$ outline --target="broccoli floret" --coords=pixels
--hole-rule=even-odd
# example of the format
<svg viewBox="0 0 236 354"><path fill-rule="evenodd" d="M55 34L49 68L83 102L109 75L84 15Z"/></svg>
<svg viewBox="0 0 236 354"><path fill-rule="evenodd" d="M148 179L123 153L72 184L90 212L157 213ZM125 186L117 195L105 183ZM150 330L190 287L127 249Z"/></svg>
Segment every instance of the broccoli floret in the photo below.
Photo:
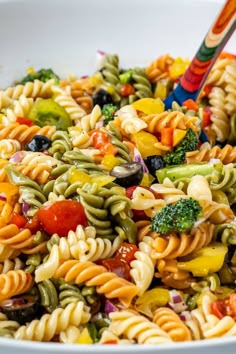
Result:
<svg viewBox="0 0 236 354"><path fill-rule="evenodd" d="M102 113L104 116L105 117L104 122L106 125L111 121L114 119L115 112L119 109L118 108L117 106L110 103L111 104L105 104L102 109Z"/></svg>
<svg viewBox="0 0 236 354"><path fill-rule="evenodd" d="M25 84L28 82L32 82L37 79L38 80L45 82L51 79L54 79L56 84L60 83L59 82L59 76L58 76L54 73L52 69L40 69L40 70L29 74L24 77L19 83L21 84Z"/></svg>
<svg viewBox="0 0 236 354"><path fill-rule="evenodd" d="M192 198L186 199L182 198L174 204L168 204L157 213L152 219L151 230L161 234L162 235L172 232L177 232L181 233L190 230L194 223L196 221L202 210L201 206L197 201Z"/></svg>
<svg viewBox="0 0 236 354"><path fill-rule="evenodd" d="M192 129L188 129L186 134L185 136L182 140L174 149L163 156L166 165L177 165L181 164L185 162L185 156L186 152L191 151L197 150L198 148L198 136Z"/></svg>

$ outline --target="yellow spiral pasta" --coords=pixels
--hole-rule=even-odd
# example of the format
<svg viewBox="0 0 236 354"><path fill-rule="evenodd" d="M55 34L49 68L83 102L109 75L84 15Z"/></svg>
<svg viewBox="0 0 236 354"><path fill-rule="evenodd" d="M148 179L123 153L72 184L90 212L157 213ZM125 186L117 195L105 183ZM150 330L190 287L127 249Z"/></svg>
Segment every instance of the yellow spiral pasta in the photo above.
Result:
<svg viewBox="0 0 236 354"><path fill-rule="evenodd" d="M49 341L57 334L67 329L70 325L78 327L80 324L84 324L88 322L91 316L88 311L83 302L79 301L79 302L68 304L64 309L60 308L55 309L51 314L46 314L42 316L39 320L34 320L29 323L25 326L21 326L14 334L15 339L19 339L37 341Z"/></svg>
<svg viewBox="0 0 236 354"><path fill-rule="evenodd" d="M21 145L18 140L12 139L2 139L4 140L0 140L0 159L8 159L15 153L20 150L21 150Z"/></svg>
<svg viewBox="0 0 236 354"><path fill-rule="evenodd" d="M111 320L111 323L109 327L109 330L118 336L121 336L130 340L135 340L139 344L160 344L167 343L171 342L171 339L167 333L162 330L159 326L154 323L150 321L145 317L133 311L123 311L117 312L112 312L109 316Z"/></svg>
<svg viewBox="0 0 236 354"><path fill-rule="evenodd" d="M24 144L32 140L32 138L36 135L43 135L49 138L55 133L57 127L53 126L45 126L41 128L38 126L34 125L30 127L26 125L22 124L14 123L7 126L0 124L0 140L5 139L15 139Z"/></svg>
<svg viewBox="0 0 236 354"><path fill-rule="evenodd" d="M166 178L165 178L162 184L160 183L152 184L151 187L154 191L161 195L162 198L165 202L165 204L175 203L176 202L180 199L188 198L190 197L183 192L183 191L178 188L176 188L174 184L170 179Z"/></svg>
<svg viewBox="0 0 236 354"><path fill-rule="evenodd" d="M5 95L3 91L0 91L0 111L2 111L2 109L7 107L11 104L12 100L12 99Z"/></svg>
<svg viewBox="0 0 236 354"><path fill-rule="evenodd" d="M54 79L51 79L44 83L44 82L38 80L34 80L34 82L28 82L24 85L19 84L13 87L9 87L5 90L0 91L1 94L1 92L6 96L10 98L17 99L19 99L22 94L26 97L30 97L35 98L39 97L44 98L48 98L52 96L52 86L55 84Z"/></svg>
<svg viewBox="0 0 236 354"><path fill-rule="evenodd" d="M10 204L11 203L5 203L1 205L0 206L0 227L4 227L8 223L10 219L12 214L13 208ZM1 228L0 231L1 233Z"/></svg>
<svg viewBox="0 0 236 354"><path fill-rule="evenodd" d="M157 259L176 259L177 257L181 257L185 256L206 246L210 243L213 237L214 229L214 225L208 222L200 224L197 228L193 230L191 234L182 233L179 235L174 234L170 234L164 237L157 237L152 241L152 246L155 251L153 257Z"/></svg>
<svg viewBox="0 0 236 354"><path fill-rule="evenodd" d="M218 87L213 87L209 95L209 102L210 108L212 112L211 117L211 129L215 132L217 140L222 142L226 140L228 138L230 126L229 125L229 118L227 114L225 106L226 104L226 96L225 92L222 88Z"/></svg>
<svg viewBox="0 0 236 354"><path fill-rule="evenodd" d="M60 331L59 336L61 344L62 343L67 343L69 344L76 343L74 344L78 343L78 340L81 334L82 330L82 328L78 328L78 327L73 325L69 325L64 331ZM80 327L82 327L81 325Z"/></svg>
<svg viewBox="0 0 236 354"><path fill-rule="evenodd" d="M27 292L32 287L33 283L33 279L30 273L27 273L22 270L11 270L4 274L0 274L0 300L10 299L11 297Z"/></svg>
<svg viewBox="0 0 236 354"><path fill-rule="evenodd" d="M153 322L159 326L164 332L168 333L168 334L173 341L188 341L192 340L190 331L184 323L179 317L172 309L164 307L163 307L156 309L153 316Z"/></svg>
<svg viewBox="0 0 236 354"><path fill-rule="evenodd" d="M59 267L54 276L55 278L59 278L64 277L66 282L72 282L76 284L84 284L88 286L96 286L96 291L100 294L104 294L108 299L117 298L126 306L129 306L132 300L138 293L138 289L135 285L128 281L124 279L119 277L114 273L108 271L105 267L101 266L89 261L85 262L81 262L76 260L70 260L66 261Z"/></svg>
<svg viewBox="0 0 236 354"><path fill-rule="evenodd" d="M169 67L173 64L174 60L169 54L167 54L157 58L157 59L151 62L149 66L145 69L147 75L149 79L152 83L156 83L158 80L166 78L169 76Z"/></svg>
<svg viewBox="0 0 236 354"><path fill-rule="evenodd" d="M220 146L215 146L211 148L206 147L199 150L192 151L186 153L186 162L189 163L196 163L204 161L208 161L213 158L219 159L223 164L236 163L236 147L234 147L228 144L227 144L222 148L218 147Z"/></svg>
<svg viewBox="0 0 236 354"><path fill-rule="evenodd" d="M74 148L75 147L76 147L80 149L85 149L90 147L93 146L93 140L92 136L87 133L86 131L81 129L82 128L74 127L75 126L68 128L71 139L71 142ZM101 152L98 149L99 153Z"/></svg>
<svg viewBox="0 0 236 354"><path fill-rule="evenodd" d="M7 182L9 181L6 171L4 167L5 166L8 164L8 161L3 159L0 159L0 182Z"/></svg>
<svg viewBox="0 0 236 354"><path fill-rule="evenodd" d="M14 167L25 176L29 177L31 180L35 181L39 184L41 185L46 183L47 182L48 182L52 168L48 166L40 165L36 163L34 164L29 164L31 165L25 164L27 165L22 164L16 165Z"/></svg>
<svg viewBox="0 0 236 354"><path fill-rule="evenodd" d="M96 124L99 122L103 122L104 118L102 114L102 113L101 109L99 105L95 105L90 114L86 115L84 115L81 119L77 121L76 126L81 128L83 131L88 132L96 128Z"/></svg>
<svg viewBox="0 0 236 354"><path fill-rule="evenodd" d="M9 246L7 246L0 244L0 262L4 262L6 260L13 259L18 256L21 252L22 251L14 249Z"/></svg>
<svg viewBox="0 0 236 354"><path fill-rule="evenodd" d="M173 112L164 111L163 113L157 114L153 114L146 116L141 117L142 120L147 124L147 128L145 128L145 130L151 133L161 133L162 129L167 127L171 127L185 130L189 128L190 128L194 131L199 131L199 118L197 117L190 117L179 111L171 111Z"/></svg>

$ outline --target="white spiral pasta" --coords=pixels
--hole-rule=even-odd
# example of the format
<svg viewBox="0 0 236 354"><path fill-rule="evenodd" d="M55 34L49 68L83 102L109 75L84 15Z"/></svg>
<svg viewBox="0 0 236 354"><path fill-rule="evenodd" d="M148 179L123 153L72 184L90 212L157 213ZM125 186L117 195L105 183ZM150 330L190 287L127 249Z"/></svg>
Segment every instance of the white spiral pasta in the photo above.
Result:
<svg viewBox="0 0 236 354"><path fill-rule="evenodd" d="M147 216L148 215L150 217L154 217L156 213L157 212L163 207L167 204L166 203L163 199L156 199L153 193L150 191L146 189L141 187L137 187L134 191L132 197L132 208L136 210L143 210Z"/></svg>
<svg viewBox="0 0 236 354"><path fill-rule="evenodd" d="M212 123L211 128L215 133L218 141L224 141L228 138L229 132L229 120L226 109L226 94L224 90L222 88L218 87L213 87L213 88L209 94L209 100L210 108L212 113L211 117L211 121Z"/></svg>
<svg viewBox="0 0 236 354"><path fill-rule="evenodd" d="M84 130L83 130L77 126L78 127L74 126L73 127L69 127L69 129L68 130L71 138L71 142L74 148L75 147L76 147L80 149L85 149L89 147L93 146L93 138ZM100 151L99 152L100 154Z"/></svg>
<svg viewBox="0 0 236 354"><path fill-rule="evenodd" d="M11 260L10 259L6 259L3 263L0 263L0 273L3 274L4 274L11 270L16 270L23 269L25 265L18 257Z"/></svg>
<svg viewBox="0 0 236 354"><path fill-rule="evenodd" d="M112 243L109 239L95 238L96 234L95 227L94 232L92 236L87 237L85 232L81 232L76 236L77 240L73 245L70 241L70 235L68 235L68 241L70 245L70 249L72 257L81 261L95 261L101 259L111 258L118 249L122 243L122 239L118 236L117 236ZM77 231L80 226L79 224L76 231ZM69 234L73 232L74 231L70 231Z"/></svg>
<svg viewBox="0 0 236 354"><path fill-rule="evenodd" d="M81 128L83 132L88 132L96 128L97 123L101 122L102 123L104 119L101 109L99 105L95 105L95 106L90 114L86 115L84 115L78 122L77 120L76 126Z"/></svg>
<svg viewBox="0 0 236 354"><path fill-rule="evenodd" d="M49 167L54 167L58 165L59 163L59 161L53 157L47 155L41 152L22 151L21 157L22 155L21 161L18 161L22 164L29 165L33 165L37 164L38 165L43 165ZM10 160L11 163L14 164L14 156L12 156L12 157Z"/></svg>
<svg viewBox="0 0 236 354"><path fill-rule="evenodd" d="M19 100L13 100L12 104L11 102L11 107L7 108L3 111L4 114L2 118L2 123L6 125L11 124L16 122L18 116L21 117L27 117L31 108L33 104L33 98L28 98L24 95L20 95Z"/></svg>
<svg viewBox="0 0 236 354"><path fill-rule="evenodd" d="M6 96L13 99L19 99L20 96L23 95L26 97L30 97L35 98L39 97L43 98L47 98L52 96L52 88L54 84L55 84L54 79L49 80L45 83L37 79L33 81L35 82L28 82L24 85L20 84L13 87L8 87L6 90L0 91L0 95L2 93Z"/></svg>
<svg viewBox="0 0 236 354"><path fill-rule="evenodd" d="M54 335L66 330L70 325L79 326L80 324L84 324L88 322L91 316L88 311L88 310L82 301L80 301L75 303L71 303L64 308L65 309L59 308L55 309L51 314L46 314L42 316L39 320L34 320L29 323L25 326L21 326L14 334L15 339L29 340L38 341L50 341L54 336Z"/></svg>
<svg viewBox="0 0 236 354"><path fill-rule="evenodd" d="M18 322L12 320L8 320L6 315L0 312L0 330L4 330L5 329L9 330L16 331L20 326Z"/></svg>
<svg viewBox="0 0 236 354"><path fill-rule="evenodd" d="M206 84L208 84L216 86L223 86L225 82L225 71L228 65L232 65L233 61L234 62L232 59L228 58L225 58L223 59L218 59L215 63L210 72L208 76Z"/></svg>
<svg viewBox="0 0 236 354"><path fill-rule="evenodd" d="M125 105L127 106L123 106L120 110L116 112L117 119L119 120L121 124L121 128L124 130L127 135L132 134L134 134L146 128L148 126L147 125L143 120L139 118L135 109L130 105Z"/></svg>
<svg viewBox="0 0 236 354"><path fill-rule="evenodd" d="M4 108L8 107L11 103L12 100L6 95L5 95L3 91L0 91L0 111Z"/></svg>
<svg viewBox="0 0 236 354"><path fill-rule="evenodd" d="M170 204L168 203L173 203L177 202L180 198L189 198L189 196L187 195L181 190L175 187L173 183L169 178L165 178L162 184L156 183L158 184L152 184L151 187L154 191L160 194L165 202L165 203Z"/></svg>
<svg viewBox="0 0 236 354"><path fill-rule="evenodd" d="M172 342L170 338L167 333L162 330L155 324L147 319L147 318L132 311L126 311L124 310L119 312L112 312L109 316L111 320L111 323L108 329L116 335L121 336L130 340L135 340L139 344L160 344Z"/></svg>
<svg viewBox="0 0 236 354"><path fill-rule="evenodd" d="M78 339L81 334L81 328L79 327L70 325L70 326L63 331L60 332L59 336L60 342L64 343L71 344L77 343Z"/></svg>
<svg viewBox="0 0 236 354"><path fill-rule="evenodd" d="M212 202L212 193L209 184L207 180L204 176L198 175L194 176L193 176L190 181L187 188L187 193L189 197L191 197L199 202L200 204L206 202Z"/></svg>
<svg viewBox="0 0 236 354"><path fill-rule="evenodd" d="M152 260L148 254L144 252L140 251L137 251L134 256L135 256L135 260L133 260L130 264L131 267L130 274L139 290L138 295L141 296L149 287L152 281L154 274L154 265Z"/></svg>
<svg viewBox="0 0 236 354"><path fill-rule="evenodd" d="M110 341L114 341L118 344L133 344L134 342L133 340L125 339L121 339L116 335L109 330L107 329L105 329L102 333L102 335L99 341L99 344L103 344L108 342Z"/></svg>
<svg viewBox="0 0 236 354"><path fill-rule="evenodd" d="M4 140L0 140L0 158L5 159L9 159L12 155L16 153L16 152L21 150L21 146L20 142L14 139L2 139Z"/></svg>

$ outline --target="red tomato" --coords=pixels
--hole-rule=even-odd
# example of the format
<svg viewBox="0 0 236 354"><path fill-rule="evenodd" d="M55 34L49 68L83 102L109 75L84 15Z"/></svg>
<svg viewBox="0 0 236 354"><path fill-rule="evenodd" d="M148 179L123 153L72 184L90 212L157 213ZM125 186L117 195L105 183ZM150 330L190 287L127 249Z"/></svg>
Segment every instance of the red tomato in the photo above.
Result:
<svg viewBox="0 0 236 354"><path fill-rule="evenodd" d="M29 127L33 125L33 121L30 119L22 117L17 117L16 121L17 123L29 126Z"/></svg>
<svg viewBox="0 0 236 354"><path fill-rule="evenodd" d="M106 132L98 131L99 132L95 132L92 137L93 139L93 143L94 147L98 149L102 147L108 143L110 142L110 138L108 134Z"/></svg>
<svg viewBox="0 0 236 354"><path fill-rule="evenodd" d="M119 259L103 259L105 260L100 260L97 262L96 263L103 266L109 270L109 271L114 273L118 276L124 279L128 280L132 279L130 277L130 267L124 262Z"/></svg>
<svg viewBox="0 0 236 354"><path fill-rule="evenodd" d="M136 251L138 251L138 247L134 244L131 244L124 242L117 251L115 255L115 259L118 259L130 265L130 264L135 258L134 254L135 254Z"/></svg>
<svg viewBox="0 0 236 354"><path fill-rule="evenodd" d="M133 195L133 193L138 186L130 186L132 187L128 187L126 190L126 196L130 199L132 199ZM159 194L149 187L141 187L143 188L153 193L153 194L156 200L157 199L161 199L161 196Z"/></svg>
<svg viewBox="0 0 236 354"><path fill-rule="evenodd" d="M211 310L212 314L213 314L220 319L222 319L226 314L226 307L224 301L218 300L211 303Z"/></svg>
<svg viewBox="0 0 236 354"><path fill-rule="evenodd" d="M123 85L120 90L120 94L122 97L126 97L135 93L135 89L131 84L127 83L123 84Z"/></svg>
<svg viewBox="0 0 236 354"><path fill-rule="evenodd" d="M25 225L25 228L29 229L33 234L37 232L40 228L40 226L39 219L37 214L35 214L30 220L29 219Z"/></svg>
<svg viewBox="0 0 236 354"><path fill-rule="evenodd" d="M23 216L15 212L13 212L11 217L10 222L11 224L15 224L18 228L22 228L25 227L26 223L27 223L27 219Z"/></svg>
<svg viewBox="0 0 236 354"><path fill-rule="evenodd" d="M70 230L75 231L78 225L87 226L87 218L83 207L81 203L76 201L68 200L63 200L61 201L57 201L50 205L48 205L39 209L38 214L39 222L43 229L51 235L57 233L61 237L66 236Z"/></svg>
<svg viewBox="0 0 236 354"><path fill-rule="evenodd" d="M212 113L210 108L209 107L205 107L203 111L203 115L202 126L203 128L209 125L210 125L211 121L211 117Z"/></svg>
<svg viewBox="0 0 236 354"><path fill-rule="evenodd" d="M236 316L236 293L234 293L230 295L229 300L229 306L232 312L232 315L233 317Z"/></svg>

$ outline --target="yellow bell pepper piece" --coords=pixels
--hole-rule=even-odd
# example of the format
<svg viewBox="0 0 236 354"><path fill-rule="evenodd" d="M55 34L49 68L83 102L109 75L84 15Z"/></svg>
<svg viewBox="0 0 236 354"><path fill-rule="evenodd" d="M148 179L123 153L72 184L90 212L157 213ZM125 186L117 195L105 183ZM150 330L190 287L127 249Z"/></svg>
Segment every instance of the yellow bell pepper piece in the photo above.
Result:
<svg viewBox="0 0 236 354"><path fill-rule="evenodd" d="M84 172L77 169L73 169L70 173L68 180L70 184L71 183L72 184L76 182L81 182L82 185L86 184L84 183L88 183L92 184L92 180L91 176Z"/></svg>
<svg viewBox="0 0 236 354"><path fill-rule="evenodd" d="M8 182L1 182L0 185L0 194L7 199L5 200L7 201L1 200L0 201L0 205L4 205L5 203L9 203L9 205L14 206L15 202L18 200L18 196L19 188L18 186Z"/></svg>
<svg viewBox="0 0 236 354"><path fill-rule="evenodd" d="M138 111L140 111L147 115L152 114L162 113L164 111L165 107L164 103L162 102L160 98L142 98L132 103L132 106Z"/></svg>
<svg viewBox="0 0 236 354"><path fill-rule="evenodd" d="M159 288L154 288L154 289L147 291L141 296L136 300L135 307L138 311L142 313L152 317L152 308L155 307L155 308L159 307L164 306L170 301L170 297L169 292L167 289Z"/></svg>
<svg viewBox="0 0 236 354"><path fill-rule="evenodd" d="M114 181L116 178L112 176L108 175L93 175L91 176L92 182L92 183L96 183L99 187L102 187Z"/></svg>
<svg viewBox="0 0 236 354"><path fill-rule="evenodd" d="M187 132L186 130L178 129L174 129L173 134L173 147L174 147L180 143L185 136Z"/></svg>
<svg viewBox="0 0 236 354"><path fill-rule="evenodd" d="M150 187L153 182L155 179L151 174L145 173L144 172L143 178L140 184L140 186L145 187Z"/></svg>
<svg viewBox="0 0 236 354"><path fill-rule="evenodd" d="M220 270L224 262L225 256L227 252L227 246L220 243L215 243L203 248L196 252L192 254L192 259L188 261L184 262L178 262L177 265L179 269L192 272L193 276L203 277Z"/></svg>
<svg viewBox="0 0 236 354"><path fill-rule="evenodd" d="M158 143L158 139L152 134L144 131L141 131L131 135L131 141L133 141L136 145L137 149L138 149L142 157L142 158L146 158L147 156L154 155L160 155L161 153L160 149L157 148L153 145L157 143Z"/></svg>
<svg viewBox="0 0 236 354"><path fill-rule="evenodd" d="M93 341L91 337L87 328L84 328L81 333L77 341L77 344L93 344Z"/></svg>
<svg viewBox="0 0 236 354"><path fill-rule="evenodd" d="M111 171L113 167L118 166L116 165L120 165L120 163L119 159L117 159L114 155L108 154L106 155L105 155L101 162L101 163L103 166L103 168L109 171Z"/></svg>
<svg viewBox="0 0 236 354"><path fill-rule="evenodd" d="M164 100L167 96L167 84L163 82L159 81L158 83L157 81L156 87L154 93L154 98L161 98L159 99Z"/></svg>
<svg viewBox="0 0 236 354"><path fill-rule="evenodd" d="M176 79L182 75L184 74L190 63L190 61L189 60L185 60L179 57L177 57L174 61L172 65L170 67L169 72L170 76L172 79Z"/></svg>

